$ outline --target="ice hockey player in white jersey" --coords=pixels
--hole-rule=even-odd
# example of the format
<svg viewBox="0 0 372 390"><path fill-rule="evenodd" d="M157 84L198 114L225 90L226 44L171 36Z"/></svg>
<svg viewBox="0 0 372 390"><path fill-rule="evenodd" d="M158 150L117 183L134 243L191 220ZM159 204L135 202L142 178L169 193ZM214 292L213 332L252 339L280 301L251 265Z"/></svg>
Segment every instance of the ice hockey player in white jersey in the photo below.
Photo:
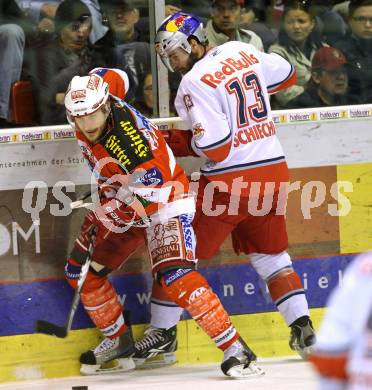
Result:
<svg viewBox="0 0 372 390"><path fill-rule="evenodd" d="M227 237L231 234L235 251L246 255L254 268L267 285L270 295L291 331L290 347L306 358L315 341L315 337L301 280L294 270L287 250L288 244L285 219L286 187L289 180L288 168L271 113L269 95L296 83L295 68L280 55L262 53L249 44L233 40L210 50L199 19L191 14L180 12L167 18L158 29L155 41L156 51L169 70L181 73L183 77L179 87L175 103L178 114L189 126L190 131L169 131L168 143L177 156L196 155L206 157L208 161L201 169L197 198L197 209L193 225L197 239L196 257L201 260L213 257ZM136 344L138 358L144 359L174 344L175 326L182 312L169 301L155 282L151 306L151 327L142 341ZM213 202L222 211L218 214L205 211L204 205ZM210 191L211 185L215 187L215 191Z"/></svg>
<svg viewBox="0 0 372 390"><path fill-rule="evenodd" d="M372 390L372 252L368 252L357 257L348 267L341 285L333 291L328 301L326 315L317 336L317 342L311 360L320 374L318 390Z"/></svg>

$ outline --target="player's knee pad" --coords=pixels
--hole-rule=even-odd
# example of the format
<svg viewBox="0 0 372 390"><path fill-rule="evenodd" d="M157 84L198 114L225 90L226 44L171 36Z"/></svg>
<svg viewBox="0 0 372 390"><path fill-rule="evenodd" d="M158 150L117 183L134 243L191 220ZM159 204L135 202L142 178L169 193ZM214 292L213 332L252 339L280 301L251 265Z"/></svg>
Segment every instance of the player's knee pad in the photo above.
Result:
<svg viewBox="0 0 372 390"><path fill-rule="evenodd" d="M165 273L162 281L169 296L180 306L186 309L192 317L205 332L214 340L218 347L225 349L235 341L239 336L235 328L232 324L227 313L223 307L217 295L211 290L209 285L205 278L199 273L190 269L179 269Z"/></svg>
<svg viewBox="0 0 372 390"><path fill-rule="evenodd" d="M275 275L267 281L267 285L271 296L274 303L278 306L293 297L297 295L304 294L303 286L300 278L298 274L292 269L286 272L282 272Z"/></svg>
<svg viewBox="0 0 372 390"><path fill-rule="evenodd" d="M185 269L181 268L165 272L162 277L161 283L164 289L165 294L174 302L178 304L181 308L186 308L189 304L190 299L192 300L194 296L209 288L208 282L206 280L202 275L190 268Z"/></svg>
<svg viewBox="0 0 372 390"><path fill-rule="evenodd" d="M251 259L252 264L261 277L266 281L270 294L276 306L280 305L295 295L304 294L302 283L297 273L293 269L289 254L287 252L283 252L276 255L254 254Z"/></svg>
<svg viewBox="0 0 372 390"><path fill-rule="evenodd" d="M124 319L122 314L123 308L119 300L116 292L110 281L105 277L101 277L95 276L95 278L87 279L83 286L81 296L81 300L90 317L95 324L102 332L107 337L115 337L124 329Z"/></svg>

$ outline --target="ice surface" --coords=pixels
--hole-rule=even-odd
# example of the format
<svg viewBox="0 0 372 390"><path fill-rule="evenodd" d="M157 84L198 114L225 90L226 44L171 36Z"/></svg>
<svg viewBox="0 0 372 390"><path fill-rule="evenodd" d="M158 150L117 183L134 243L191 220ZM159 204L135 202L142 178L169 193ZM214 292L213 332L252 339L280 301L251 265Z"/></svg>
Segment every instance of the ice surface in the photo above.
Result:
<svg viewBox="0 0 372 390"><path fill-rule="evenodd" d="M224 376L220 370L218 364L167 367L148 370L139 370L131 372L89 377L75 377L18 382L0 385L0 389L19 390L31 389L38 390L71 390L71 386L88 386L88 390L121 390L126 389L135 390L139 389L154 390L213 390L234 390L238 389L253 390L316 390L316 377L309 363L304 362L298 358L280 359L263 359L258 361L267 373L262 377L243 380L235 380Z"/></svg>

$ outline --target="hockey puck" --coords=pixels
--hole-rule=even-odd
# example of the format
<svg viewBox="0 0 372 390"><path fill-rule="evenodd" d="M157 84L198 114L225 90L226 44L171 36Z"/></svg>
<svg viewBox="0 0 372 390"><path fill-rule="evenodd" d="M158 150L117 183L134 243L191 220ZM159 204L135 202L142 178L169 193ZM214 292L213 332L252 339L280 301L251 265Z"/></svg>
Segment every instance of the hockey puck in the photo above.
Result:
<svg viewBox="0 0 372 390"><path fill-rule="evenodd" d="M88 386L74 386L70 389L75 390L88 390Z"/></svg>

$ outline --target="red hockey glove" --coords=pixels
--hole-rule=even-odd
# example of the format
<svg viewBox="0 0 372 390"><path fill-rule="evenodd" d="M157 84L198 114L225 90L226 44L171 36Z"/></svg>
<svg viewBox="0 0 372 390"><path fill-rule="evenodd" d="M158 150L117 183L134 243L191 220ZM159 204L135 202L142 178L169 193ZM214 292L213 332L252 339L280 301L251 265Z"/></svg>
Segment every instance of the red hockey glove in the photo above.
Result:
<svg viewBox="0 0 372 390"><path fill-rule="evenodd" d="M87 249L92 239L93 230L95 230L95 234L97 242L102 240L106 238L109 232L99 221L93 211L91 211L85 215L84 221L81 227L79 236L78 237L78 245L83 248Z"/></svg>
<svg viewBox="0 0 372 390"><path fill-rule="evenodd" d="M97 219L107 229L119 233L125 231L128 225L145 226L147 221L147 214L145 208L149 203L141 198L137 197L127 187L123 186L119 187L106 185L100 188L100 206L96 207L94 211Z"/></svg>
<svg viewBox="0 0 372 390"><path fill-rule="evenodd" d="M167 143L170 147L176 157L198 156L193 150L191 146L192 132L188 130L170 129L172 130L168 130L162 131L162 133Z"/></svg>

